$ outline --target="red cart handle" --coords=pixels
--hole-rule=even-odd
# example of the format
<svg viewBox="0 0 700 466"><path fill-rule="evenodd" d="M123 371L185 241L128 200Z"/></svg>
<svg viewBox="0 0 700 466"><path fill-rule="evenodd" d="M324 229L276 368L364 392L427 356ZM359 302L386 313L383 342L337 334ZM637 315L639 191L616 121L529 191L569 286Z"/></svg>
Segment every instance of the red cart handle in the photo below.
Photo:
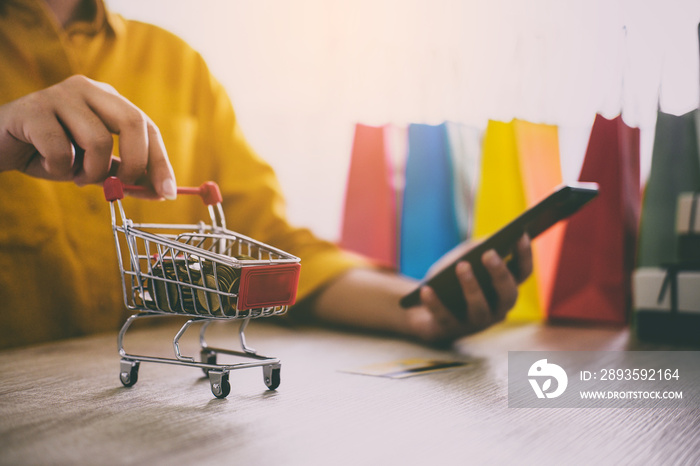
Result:
<svg viewBox="0 0 700 466"><path fill-rule="evenodd" d="M218 186L215 182L209 181L198 187L177 187L177 194L194 195L199 195L202 199L205 205L214 205L222 202L222 196ZM139 186L123 184L117 177L108 177L103 184L103 188L106 200L110 202L124 198L124 191L147 192L147 188Z"/></svg>

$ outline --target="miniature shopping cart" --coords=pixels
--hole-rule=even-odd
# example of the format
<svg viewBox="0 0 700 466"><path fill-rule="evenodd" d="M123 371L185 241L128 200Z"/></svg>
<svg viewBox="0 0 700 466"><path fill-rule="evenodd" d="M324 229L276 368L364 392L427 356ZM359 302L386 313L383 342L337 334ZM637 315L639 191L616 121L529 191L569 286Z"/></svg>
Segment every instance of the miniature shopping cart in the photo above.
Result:
<svg viewBox="0 0 700 466"><path fill-rule="evenodd" d="M129 387L137 382L139 366L141 361L189 366L202 369L209 379L212 392L217 398L225 398L230 392L229 371L262 366L265 385L272 391L279 386L281 364L279 359L260 355L246 344L244 332L251 319L283 314L295 300L300 270L300 259L283 251L226 229L225 220L221 204L222 198L217 185L209 181L198 188L178 188L178 194L198 194L209 209L212 224L138 224L127 218L121 201L125 190L144 190L140 187L123 185L119 179L112 177L104 181L105 198L110 202L111 218L126 307L136 312L127 319L118 336L118 346L121 357L120 378L123 385ZM173 338L174 358L153 357L128 354L124 349L124 337L131 324L137 319L173 315L190 317ZM209 347L205 339L206 329L213 321L239 320L240 351ZM200 322L200 360L181 355L178 341L192 324ZM217 354L233 355L245 361L233 364L217 364Z"/></svg>

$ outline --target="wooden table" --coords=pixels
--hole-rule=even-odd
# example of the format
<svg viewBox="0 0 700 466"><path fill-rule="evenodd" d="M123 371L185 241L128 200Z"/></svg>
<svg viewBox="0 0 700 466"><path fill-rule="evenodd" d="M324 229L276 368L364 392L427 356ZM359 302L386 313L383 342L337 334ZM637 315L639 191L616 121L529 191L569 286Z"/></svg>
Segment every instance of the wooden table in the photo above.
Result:
<svg viewBox="0 0 700 466"><path fill-rule="evenodd" d="M260 368L231 371L231 393L226 399L215 399L200 369L142 362L137 385L125 389L118 380L119 360L114 333L0 352L0 464L150 464L331 465L572 464L700 464L700 409L515 409L507 407L507 350L620 350L631 346L629 330L504 324L459 342L452 351L440 351L400 340L309 327L295 328L266 319L252 322L245 334L251 347L282 360L282 383L276 392L265 389ZM342 371L360 366L414 357L460 359L471 362L465 367L403 379L363 376ZM126 337L127 350L152 355L172 355L172 339L180 324L137 328ZM237 341L236 324L213 324L211 342L232 348ZM198 355L196 331L182 339L182 354Z"/></svg>

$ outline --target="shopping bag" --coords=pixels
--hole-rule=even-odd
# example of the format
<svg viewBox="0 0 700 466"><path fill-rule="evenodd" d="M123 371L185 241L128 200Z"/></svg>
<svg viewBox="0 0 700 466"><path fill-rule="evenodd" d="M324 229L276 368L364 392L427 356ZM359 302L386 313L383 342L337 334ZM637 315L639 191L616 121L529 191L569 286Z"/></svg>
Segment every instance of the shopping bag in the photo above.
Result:
<svg viewBox="0 0 700 466"><path fill-rule="evenodd" d="M521 166L523 181L523 186L528 207L533 205L551 193L555 187L562 183L562 173L559 149L558 128L552 125L536 124L524 121L514 120L517 150ZM540 235L532 245L534 266L540 304L542 313L547 309L555 275L556 266L563 234L564 223L558 223Z"/></svg>
<svg viewBox="0 0 700 466"><path fill-rule="evenodd" d="M393 165L385 136L388 127L378 127L356 124L346 188L340 243L341 247L365 256L381 266L395 269L397 265L397 225L396 188L394 180Z"/></svg>
<svg viewBox="0 0 700 466"><path fill-rule="evenodd" d="M401 222L399 246L399 270L404 275L418 279L424 277L431 265L460 242L460 236L455 207L454 184L454 174L449 149L446 124L439 125L411 124L408 128L408 152L405 168L405 181L401 212Z"/></svg>
<svg viewBox="0 0 700 466"><path fill-rule="evenodd" d="M592 321L619 324L626 323L631 295L631 274L633 270L640 205L639 129L627 126L620 116L613 119L607 119L597 114L592 129L579 180L597 182L599 186L599 195L591 203L569 219L566 225L548 314L550 320Z"/></svg>
<svg viewBox="0 0 700 466"><path fill-rule="evenodd" d="M557 128L551 125L537 124L519 120L509 122L489 121L484 138L482 151L480 180L476 198L474 235L477 240L492 234L550 193L562 182L559 154ZM547 296L546 289L551 286L552 272L561 235L556 229L543 234L533 245L534 270L531 277L520 286L518 302L508 315L508 320L539 320L543 318L542 296Z"/></svg>
<svg viewBox="0 0 700 466"><path fill-rule="evenodd" d="M653 301L643 299L644 288L635 288L634 317L635 332L640 339L679 343L698 343L700 324L698 289L700 282L700 265L680 247L685 245L680 240L689 238L683 226L685 220L690 228L692 212L682 212L684 193L700 192L700 153L698 137L698 109L680 116L658 112L650 176L645 190L641 216L638 257L638 265L634 277L638 284L647 270L661 270L665 278L659 292L659 303L666 296L670 296L669 305L664 308L653 307Z"/></svg>
<svg viewBox="0 0 700 466"><path fill-rule="evenodd" d="M465 240L472 236L474 220L474 205L479 178L481 151L481 131L477 127L454 122L446 122L446 126L449 151L453 168L454 182L454 193L455 211L460 239Z"/></svg>
<svg viewBox="0 0 700 466"><path fill-rule="evenodd" d="M698 110L678 116L658 112L655 133L651 170L644 194L639 235L638 267L661 267L677 262L678 236L676 232L676 208L680 193L700 190L700 157L698 147L698 133L697 126Z"/></svg>

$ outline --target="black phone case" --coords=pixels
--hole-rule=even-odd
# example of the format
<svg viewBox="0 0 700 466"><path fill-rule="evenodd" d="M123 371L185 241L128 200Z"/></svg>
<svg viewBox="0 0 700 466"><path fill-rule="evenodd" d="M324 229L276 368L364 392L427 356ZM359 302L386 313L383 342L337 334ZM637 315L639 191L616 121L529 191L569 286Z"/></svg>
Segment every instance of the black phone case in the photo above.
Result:
<svg viewBox="0 0 700 466"><path fill-rule="evenodd" d="M419 292L422 285L428 285L433 288L443 304L460 319L465 319L467 305L455 272L457 262L465 260L469 262L487 300L492 307L496 305L497 295L491 283L489 274L481 260L483 253L492 248L503 258L510 256L522 234L527 233L532 240L559 221L569 217L598 194L598 186L594 183L579 183L570 185L563 185L543 200L526 211L500 230L422 283L410 293L400 299L400 305L405 308L420 304ZM508 259L508 267L515 273L518 269L518 264L512 259Z"/></svg>

